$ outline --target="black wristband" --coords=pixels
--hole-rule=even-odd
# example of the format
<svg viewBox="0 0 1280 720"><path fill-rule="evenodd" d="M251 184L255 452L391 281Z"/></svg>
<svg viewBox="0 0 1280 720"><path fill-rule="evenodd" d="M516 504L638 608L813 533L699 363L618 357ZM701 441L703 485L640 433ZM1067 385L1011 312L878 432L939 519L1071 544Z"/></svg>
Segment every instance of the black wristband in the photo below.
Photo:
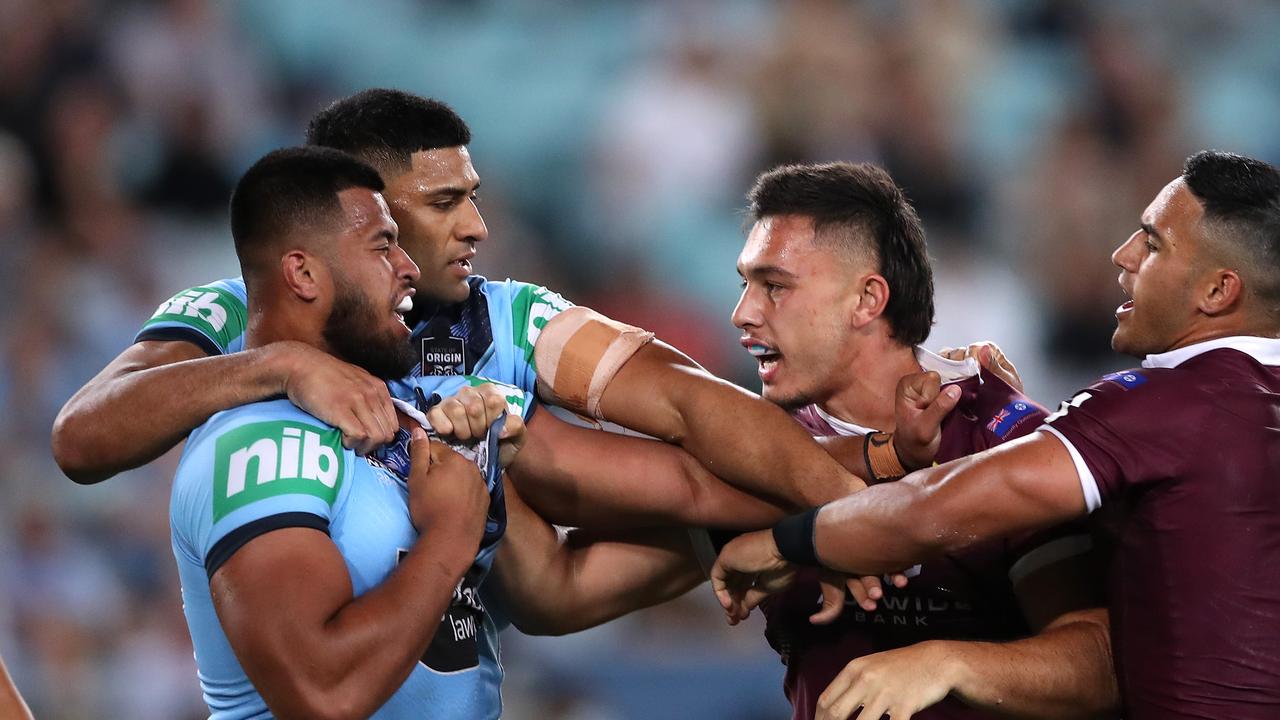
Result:
<svg viewBox="0 0 1280 720"><path fill-rule="evenodd" d="M817 567L822 566L816 555L816 518L821 507L815 507L805 512L787 517L777 523L772 530L773 537L782 557L792 564Z"/></svg>

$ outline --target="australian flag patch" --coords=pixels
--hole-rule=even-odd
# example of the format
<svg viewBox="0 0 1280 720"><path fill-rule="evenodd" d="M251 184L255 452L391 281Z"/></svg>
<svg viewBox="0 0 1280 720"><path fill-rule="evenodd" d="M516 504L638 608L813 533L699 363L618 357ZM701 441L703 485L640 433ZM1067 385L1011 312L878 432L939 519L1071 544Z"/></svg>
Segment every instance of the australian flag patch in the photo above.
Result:
<svg viewBox="0 0 1280 720"><path fill-rule="evenodd" d="M1132 389L1146 382L1147 378L1138 372L1130 370L1118 372L1106 375L1102 377L1102 381L1106 381L1115 383L1127 389Z"/></svg>
<svg viewBox="0 0 1280 720"><path fill-rule="evenodd" d="M1036 410L1036 406L1026 400L1015 400L1007 405L995 414L986 426L987 430L997 435L1002 439L1006 438L1019 422Z"/></svg>

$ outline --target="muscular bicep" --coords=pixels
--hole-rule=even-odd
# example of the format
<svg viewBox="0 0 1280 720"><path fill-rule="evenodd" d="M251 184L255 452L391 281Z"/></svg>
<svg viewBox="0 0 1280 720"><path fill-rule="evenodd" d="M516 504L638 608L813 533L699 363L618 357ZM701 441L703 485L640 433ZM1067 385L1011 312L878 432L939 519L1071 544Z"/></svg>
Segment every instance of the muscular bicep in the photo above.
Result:
<svg viewBox="0 0 1280 720"><path fill-rule="evenodd" d="M1058 439L1044 433L1033 434L978 454L926 470L917 481L914 475L907 477L926 491L923 501L927 506L925 516L933 529L943 535L952 535L951 542L962 544L1039 529L1086 514L1087 510L1076 468L1066 448Z"/></svg>
<svg viewBox="0 0 1280 720"><path fill-rule="evenodd" d="M816 532L820 560L833 569L861 574L897 571L943 552L956 550L975 543L1047 527L1087 513L1077 471L1065 446L1050 434L1035 433L972 456L912 473L901 481L877 485L828 505L820 513Z"/></svg>
<svg viewBox="0 0 1280 720"><path fill-rule="evenodd" d="M584 527L634 527L667 524L703 525L717 527L750 528L767 526L785 513L781 505L752 495L725 484L682 449L652 439L627 436L572 425L547 412L539 412L529 422L527 443L508 471L528 503L542 516L557 524Z"/></svg>
<svg viewBox="0 0 1280 720"><path fill-rule="evenodd" d="M337 546L319 529L291 526L254 537L217 568L209 582L212 599L225 635L250 680L272 709L292 706L300 692L297 668L322 649L325 624L354 596L349 573Z"/></svg>

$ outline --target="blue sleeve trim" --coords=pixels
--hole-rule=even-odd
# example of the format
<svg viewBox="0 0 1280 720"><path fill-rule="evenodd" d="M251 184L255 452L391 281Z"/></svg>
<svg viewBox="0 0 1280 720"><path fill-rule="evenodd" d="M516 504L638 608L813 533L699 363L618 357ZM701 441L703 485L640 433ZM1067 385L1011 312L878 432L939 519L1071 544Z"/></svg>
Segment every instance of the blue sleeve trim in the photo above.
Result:
<svg viewBox="0 0 1280 720"><path fill-rule="evenodd" d="M237 528L219 540L208 553L204 562L207 576L210 580L218 569L236 552L254 538L275 530L294 527L314 528L329 535L329 523L327 519L308 512L286 512L258 519Z"/></svg>
<svg viewBox="0 0 1280 720"><path fill-rule="evenodd" d="M183 341L198 345L208 356L218 356L226 354L218 345L202 333L193 329L182 327L155 327L142 329L135 338L134 342L151 341Z"/></svg>

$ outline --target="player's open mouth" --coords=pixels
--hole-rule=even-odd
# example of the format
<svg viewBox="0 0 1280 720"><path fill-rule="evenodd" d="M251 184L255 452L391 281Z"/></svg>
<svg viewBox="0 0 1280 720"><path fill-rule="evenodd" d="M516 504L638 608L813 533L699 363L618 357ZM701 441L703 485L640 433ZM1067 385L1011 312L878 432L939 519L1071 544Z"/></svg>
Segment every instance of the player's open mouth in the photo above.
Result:
<svg viewBox="0 0 1280 720"><path fill-rule="evenodd" d="M1120 288L1126 299L1121 305L1117 307L1115 313L1117 317L1129 312L1133 309L1132 293L1129 289L1125 287L1124 281L1124 275L1122 272L1119 282Z"/></svg>
<svg viewBox="0 0 1280 720"><path fill-rule="evenodd" d="M400 323L408 329L407 324L404 320L405 314L411 311L413 306L412 292L409 293L394 307L394 312Z"/></svg>
<svg viewBox="0 0 1280 720"><path fill-rule="evenodd" d="M474 249L466 254L449 262L448 267L455 270L465 276L472 273L471 259L475 254Z"/></svg>
<svg viewBox="0 0 1280 720"><path fill-rule="evenodd" d="M782 354L772 347L752 338L743 338L741 343L759 364L758 372L762 381L768 382L774 374L778 365L782 358Z"/></svg>

